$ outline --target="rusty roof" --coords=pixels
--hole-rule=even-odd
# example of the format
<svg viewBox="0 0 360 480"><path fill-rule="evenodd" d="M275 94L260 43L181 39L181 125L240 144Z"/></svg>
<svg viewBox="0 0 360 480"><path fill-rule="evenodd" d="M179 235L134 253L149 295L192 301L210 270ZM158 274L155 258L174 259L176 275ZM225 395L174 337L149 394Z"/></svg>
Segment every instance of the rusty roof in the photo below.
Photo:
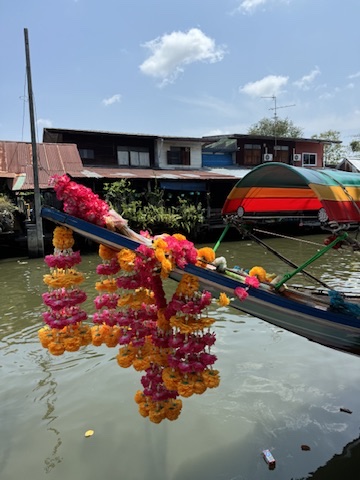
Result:
<svg viewBox="0 0 360 480"><path fill-rule="evenodd" d="M37 144L38 169L39 173L39 187L42 189L52 188L49 185L49 178L54 175L62 175L66 173L73 177L82 176L80 173L83 169L82 163L76 144ZM0 141L0 178L5 178L9 179L9 185L12 190L30 190L34 189L33 180L32 149L31 143L19 142Z"/></svg>
<svg viewBox="0 0 360 480"><path fill-rule="evenodd" d="M229 180L242 178L248 169L205 168L200 170L186 169L167 169L135 168L88 166L83 166L76 144L62 144L42 143L37 145L38 166L39 174L39 189L50 189L49 181L52 176L67 174L76 180L84 178L102 179L108 181L115 181L123 178L130 179L146 179L191 181L218 180ZM0 141L0 178L8 178L9 188L14 191L34 190L33 180L32 149L31 143L20 142Z"/></svg>
<svg viewBox="0 0 360 480"><path fill-rule="evenodd" d="M213 169L192 170L190 169L185 170L159 169L146 169L114 167L113 168L105 167L90 167L83 167L82 171L73 177L80 178L88 178L112 180L114 181L125 178L128 179L145 179L194 181L199 180L230 180L236 178L240 178L250 170L246 169L236 169L226 170L225 168Z"/></svg>

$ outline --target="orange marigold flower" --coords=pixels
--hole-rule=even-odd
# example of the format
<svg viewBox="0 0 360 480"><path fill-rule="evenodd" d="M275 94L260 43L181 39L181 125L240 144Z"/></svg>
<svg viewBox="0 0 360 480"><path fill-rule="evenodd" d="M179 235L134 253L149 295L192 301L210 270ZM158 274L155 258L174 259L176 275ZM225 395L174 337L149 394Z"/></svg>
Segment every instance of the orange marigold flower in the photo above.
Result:
<svg viewBox="0 0 360 480"><path fill-rule="evenodd" d="M41 343L44 348L48 348L49 343L53 341L53 332L49 328L43 327L38 332L38 336Z"/></svg>
<svg viewBox="0 0 360 480"><path fill-rule="evenodd" d="M134 262L136 258L136 253L128 249L125 248L118 252L117 255L118 262L121 268L122 269L129 272L133 271L134 263Z"/></svg>
<svg viewBox="0 0 360 480"><path fill-rule="evenodd" d="M215 259L215 253L213 249L209 247L204 247L197 250L199 260L203 260L208 263L212 263ZM199 261L196 265L205 266L203 262Z"/></svg>
<svg viewBox="0 0 360 480"><path fill-rule="evenodd" d="M54 247L60 250L66 250L71 248L74 244L73 232L69 229L66 227L59 226L54 229L52 242Z"/></svg>
<svg viewBox="0 0 360 480"><path fill-rule="evenodd" d="M172 235L175 239L180 240L178 241L186 240L186 237L184 235L177 233L176 233Z"/></svg>
<svg viewBox="0 0 360 480"><path fill-rule="evenodd" d="M228 296L223 292L221 294L220 292L219 298L217 302L221 307L228 306L230 304L230 300Z"/></svg>
<svg viewBox="0 0 360 480"><path fill-rule="evenodd" d="M144 402L139 404L139 409L138 407L139 412L142 417L146 417L149 416L149 408L147 403Z"/></svg>
<svg viewBox="0 0 360 480"><path fill-rule="evenodd" d="M177 387L177 390L179 394L180 395L186 398L187 398L193 395L194 391L193 390L193 385L191 384L183 383L179 383Z"/></svg>
<svg viewBox="0 0 360 480"><path fill-rule="evenodd" d="M66 351L73 352L78 351L81 345L81 341L80 338L76 337L70 337L64 340L64 346Z"/></svg>
<svg viewBox="0 0 360 480"><path fill-rule="evenodd" d="M214 388L218 387L220 383L220 379L219 372L218 370L204 370L206 371L202 372L202 377L206 386L209 388Z"/></svg>
<svg viewBox="0 0 360 480"><path fill-rule="evenodd" d="M194 292L198 291L199 289L199 281L197 277L193 275L189 274L184 274L175 292L179 295L186 295L189 297L193 296Z"/></svg>
<svg viewBox="0 0 360 480"><path fill-rule="evenodd" d="M65 350L64 344L59 342L50 342L48 346L48 349L51 354L55 356L58 356L63 354Z"/></svg>
<svg viewBox="0 0 360 480"><path fill-rule="evenodd" d="M115 292L118 288L115 278L111 278L109 279L105 279L99 282L96 282L95 287L96 290L101 291L106 291L111 293Z"/></svg>
<svg viewBox="0 0 360 480"><path fill-rule="evenodd" d="M182 403L181 399L176 399L178 400L170 400L166 408L166 418L171 421L176 420L179 416L181 412L182 408Z"/></svg>
<svg viewBox="0 0 360 480"><path fill-rule="evenodd" d="M196 380L193 385L193 390L195 394L203 394L207 389L207 387L202 378L200 378Z"/></svg>
<svg viewBox="0 0 360 480"><path fill-rule="evenodd" d="M135 394L134 399L137 404L140 404L145 402L146 401L146 397L143 392L144 391L138 390Z"/></svg>
<svg viewBox="0 0 360 480"><path fill-rule="evenodd" d="M98 253L102 260L110 260L115 257L116 257L117 253L118 252L102 244L100 244L99 247L99 251Z"/></svg>
<svg viewBox="0 0 360 480"><path fill-rule="evenodd" d="M155 249L167 250L168 248L168 246L166 242L163 238L159 237L153 241L153 245Z"/></svg>
<svg viewBox="0 0 360 480"><path fill-rule="evenodd" d="M267 274L264 268L263 267L255 266L249 272L249 276L256 276L260 282L262 282L266 281Z"/></svg>
<svg viewBox="0 0 360 480"><path fill-rule="evenodd" d="M84 281L84 275L76 270L70 269L66 272L66 274L64 270L56 270L51 274L47 274L43 276L44 283L53 288L68 288L74 285L78 285Z"/></svg>
<svg viewBox="0 0 360 480"><path fill-rule="evenodd" d="M159 424L162 420L166 418L166 413L165 409L160 409L162 410L150 410L149 415L149 420L154 423Z"/></svg>

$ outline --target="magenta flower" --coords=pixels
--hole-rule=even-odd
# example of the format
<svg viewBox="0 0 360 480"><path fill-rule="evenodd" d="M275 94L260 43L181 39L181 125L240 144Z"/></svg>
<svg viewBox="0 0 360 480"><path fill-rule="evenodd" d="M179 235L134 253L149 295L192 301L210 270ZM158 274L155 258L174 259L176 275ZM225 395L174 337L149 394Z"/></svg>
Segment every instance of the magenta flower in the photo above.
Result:
<svg viewBox="0 0 360 480"><path fill-rule="evenodd" d="M234 292L236 296L240 301L244 301L247 298L248 294L245 288L241 287L237 287L234 291Z"/></svg>
<svg viewBox="0 0 360 480"><path fill-rule="evenodd" d="M247 276L245 279L245 284L252 287L257 288L259 287L260 283L260 282L256 276Z"/></svg>

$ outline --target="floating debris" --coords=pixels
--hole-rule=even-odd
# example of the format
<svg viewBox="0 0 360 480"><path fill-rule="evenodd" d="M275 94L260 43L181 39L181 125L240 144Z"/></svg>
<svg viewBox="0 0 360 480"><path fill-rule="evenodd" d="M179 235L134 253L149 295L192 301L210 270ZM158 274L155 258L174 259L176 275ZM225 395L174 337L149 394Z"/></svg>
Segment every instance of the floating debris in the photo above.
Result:
<svg viewBox="0 0 360 480"><path fill-rule="evenodd" d="M262 451L262 455L265 461L268 465L269 469L271 470L275 469L276 463L276 462L273 456L270 451L270 450L267 449Z"/></svg>
<svg viewBox="0 0 360 480"><path fill-rule="evenodd" d="M87 430L85 433L85 437L90 437L94 435L94 430Z"/></svg>
<svg viewBox="0 0 360 480"><path fill-rule="evenodd" d="M352 411L346 408L342 408L341 406L340 411L340 412L349 413L347 414L352 414Z"/></svg>
<svg viewBox="0 0 360 480"><path fill-rule="evenodd" d="M304 444L302 445L301 446L301 450L305 451L309 451L311 450L310 446Z"/></svg>

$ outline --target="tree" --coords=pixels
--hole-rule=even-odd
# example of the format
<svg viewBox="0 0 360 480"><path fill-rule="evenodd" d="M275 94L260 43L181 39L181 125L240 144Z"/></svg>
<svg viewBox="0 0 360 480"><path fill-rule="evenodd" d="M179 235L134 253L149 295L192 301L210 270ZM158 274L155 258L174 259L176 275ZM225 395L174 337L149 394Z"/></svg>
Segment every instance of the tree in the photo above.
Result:
<svg viewBox="0 0 360 480"><path fill-rule="evenodd" d="M310 138L315 139L334 141L339 143L331 143L327 145L324 145L324 160L326 165L335 165L340 162L343 158L347 156L348 151L347 147L341 145L341 135L339 131L329 130L322 133L314 135Z"/></svg>
<svg viewBox="0 0 360 480"><path fill-rule="evenodd" d="M259 135L279 137L284 137L297 138L302 137L303 133L303 129L299 127L295 126L293 122L287 118L286 119L272 118L265 118L254 124L249 128L248 133L250 135Z"/></svg>
<svg viewBox="0 0 360 480"><path fill-rule="evenodd" d="M354 141L350 142L350 147L352 152L359 152L360 150L360 140L352 140Z"/></svg>
<svg viewBox="0 0 360 480"><path fill-rule="evenodd" d="M141 193L137 192L132 186L131 182L127 179L122 179L116 182L104 184L105 198L115 210L128 220L131 227L136 230L149 230L151 234L167 232L168 233L184 233L189 234L195 237L198 231L199 227L203 224L205 211L200 202L194 204L193 199L177 197L174 205L168 205L164 198L164 191L156 183L152 190Z"/></svg>

